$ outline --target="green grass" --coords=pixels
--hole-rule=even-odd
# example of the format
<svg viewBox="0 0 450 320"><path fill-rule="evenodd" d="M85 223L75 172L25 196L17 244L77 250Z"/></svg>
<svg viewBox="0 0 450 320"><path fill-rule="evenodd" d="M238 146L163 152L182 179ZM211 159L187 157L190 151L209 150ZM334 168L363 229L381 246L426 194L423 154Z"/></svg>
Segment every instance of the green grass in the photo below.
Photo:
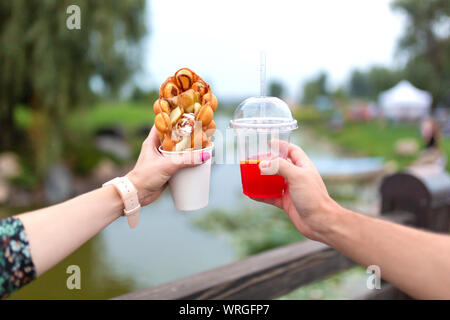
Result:
<svg viewBox="0 0 450 320"><path fill-rule="evenodd" d="M420 136L420 131L417 125L405 124L393 124L383 123L376 121L365 123L349 123L345 124L342 130L335 133L329 134L325 126L321 126L317 127L319 132L328 136L331 141L350 151L369 156L381 157L388 161L395 161L399 169L403 168L416 160L423 148L423 142ZM415 140L419 146L419 151L412 155L408 156L403 156L396 153L395 148L395 144L401 139L407 138ZM448 159L450 156L450 139L442 139L441 146ZM449 163L446 170L450 169Z"/></svg>
<svg viewBox="0 0 450 320"><path fill-rule="evenodd" d="M92 133L99 129L114 126L120 126L127 131L132 131L144 126L150 126L153 124L154 116L152 105L143 103L131 102L104 102L87 108L83 108L75 112L67 117L67 122L71 129L76 130L83 130Z"/></svg>
<svg viewBox="0 0 450 320"><path fill-rule="evenodd" d="M152 105L142 102L114 101L107 101L78 109L67 114L63 121L64 125L70 130L80 131L92 133L99 129L114 126L120 126L129 131L137 129L143 126L150 126L153 124L154 116ZM29 108L20 105L15 108L15 121L18 127L24 129L28 128L31 124L32 118Z"/></svg>
<svg viewBox="0 0 450 320"><path fill-rule="evenodd" d="M387 161L395 162L399 169L403 168L416 160L423 146L423 142L420 136L419 126L416 124L392 124L388 122L378 121L352 123L348 122L338 131L332 131L327 124L330 119L330 115L321 113L310 107L303 107L295 110L294 114L300 126L304 125L310 128L339 146L342 150L352 154L364 156L382 157ZM419 146L419 150L415 154L407 156L397 154L395 150L395 146L398 141L405 138L412 139L416 141ZM441 146L443 151L450 159L450 141L448 138L442 140ZM450 170L450 165L447 163L447 170Z"/></svg>
<svg viewBox="0 0 450 320"><path fill-rule="evenodd" d="M118 127L122 128L125 132L126 138L132 149L133 155L133 159L138 156L142 143L143 137L137 135L137 130L144 127L150 127L153 125L154 117L152 106L142 102L104 102L88 108L83 108L75 112L67 118L67 122L68 132L73 132L74 138L67 140L72 140L69 152L67 158L71 156L75 158L72 165L76 172L82 174L87 174L105 157L111 158L115 162L119 164L122 163L110 155L105 155L94 148L92 144L84 143L78 143L74 140L80 139L84 141L88 141L92 139L96 131L103 128Z"/></svg>
<svg viewBox="0 0 450 320"><path fill-rule="evenodd" d="M414 139L420 147L422 145L419 130L416 126L410 125L395 125L383 124L375 121L366 123L346 123L340 131L329 134L329 130L324 126L316 127L319 132L327 135L332 142L336 143L345 149L352 152L363 155L381 157L388 161L395 161L400 169L414 161L418 157L418 152L412 155L406 156L398 155L395 150L395 146L398 141L405 138Z"/></svg>
<svg viewBox="0 0 450 320"><path fill-rule="evenodd" d="M299 106L294 109L293 112L295 117L299 123L300 126L304 124L311 125L322 122L329 117L329 113L328 112L322 113L324 112L319 112L314 106L310 105L302 105L304 106Z"/></svg>
<svg viewBox="0 0 450 320"><path fill-rule="evenodd" d="M335 273L321 280L319 280L303 286L279 298L281 300L340 300L353 299L359 295L367 294L369 289L365 289L365 286L368 276L364 268L358 266Z"/></svg>
<svg viewBox="0 0 450 320"><path fill-rule="evenodd" d="M94 144L94 135L97 130L105 128L116 127L121 127L124 131L126 140L129 142L133 153L133 159L137 157L143 139L142 135L137 134L137 130L146 127L150 127L153 125L154 115L151 103L141 102L119 101L104 101L99 103L83 107L70 111L61 121L59 135L50 136L50 140L54 142L62 139L61 144L63 147L60 156L68 163L75 173L82 175L88 174L94 168L99 164L102 159L108 158L120 164L113 156L97 150ZM43 117L45 114L32 114L29 107L20 105L15 108L14 113L16 126L26 132L32 124L33 117ZM31 189L39 184L41 177L40 178L33 174L32 165L28 171L27 166L23 166L24 170L23 174L15 178L12 182L17 185ZM24 152L21 157L26 164L27 156Z"/></svg>

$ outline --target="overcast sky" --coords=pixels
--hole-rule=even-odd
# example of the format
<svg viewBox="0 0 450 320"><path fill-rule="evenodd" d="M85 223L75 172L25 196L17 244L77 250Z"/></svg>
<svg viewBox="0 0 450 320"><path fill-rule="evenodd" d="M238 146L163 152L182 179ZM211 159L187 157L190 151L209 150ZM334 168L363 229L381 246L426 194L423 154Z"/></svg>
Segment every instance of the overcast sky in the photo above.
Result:
<svg viewBox="0 0 450 320"><path fill-rule="evenodd" d="M395 64L396 41L404 28L404 21L400 14L392 12L389 0L281 0L271 1L229 0L225 1L205 0L178 1L174 0L152 0L147 13L151 33L145 45L143 87L158 87L162 81L181 67L190 67L211 84L219 97L241 97L259 94L259 51L265 50L267 58L267 78L281 80L289 90L288 94L292 98L298 96L301 83L322 69L328 71L334 86L347 78L350 70L355 67L366 67L373 64L380 64L391 66Z"/></svg>

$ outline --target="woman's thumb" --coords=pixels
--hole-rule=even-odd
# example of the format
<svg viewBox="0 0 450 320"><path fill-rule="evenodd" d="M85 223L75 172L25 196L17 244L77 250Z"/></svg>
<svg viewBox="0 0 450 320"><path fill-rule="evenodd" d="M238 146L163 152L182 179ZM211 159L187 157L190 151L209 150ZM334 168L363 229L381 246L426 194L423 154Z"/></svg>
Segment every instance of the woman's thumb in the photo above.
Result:
<svg viewBox="0 0 450 320"><path fill-rule="evenodd" d="M275 158L277 159L269 160L264 160L260 162L259 167L263 175L273 175L278 174L282 176L287 179L289 179L297 168L297 167L287 160L286 160L282 158Z"/></svg>
<svg viewBox="0 0 450 320"><path fill-rule="evenodd" d="M175 173L177 171L182 168L188 167L192 167L203 163L209 160L211 157L210 153L206 151L201 152L193 152L176 155L166 158L167 162L165 163L170 169L171 173Z"/></svg>

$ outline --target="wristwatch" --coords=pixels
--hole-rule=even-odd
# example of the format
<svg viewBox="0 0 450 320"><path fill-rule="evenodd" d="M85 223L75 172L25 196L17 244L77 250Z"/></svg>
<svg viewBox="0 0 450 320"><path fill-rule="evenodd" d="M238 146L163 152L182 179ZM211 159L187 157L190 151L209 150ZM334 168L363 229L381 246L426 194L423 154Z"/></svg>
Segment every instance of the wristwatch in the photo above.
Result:
<svg viewBox="0 0 450 320"><path fill-rule="evenodd" d="M138 225L140 209L141 207L138 198L137 191L133 184L128 177L117 177L105 183L104 183L102 187L113 185L121 197L124 204L124 208L123 213L128 219L128 223L130 228L134 228Z"/></svg>

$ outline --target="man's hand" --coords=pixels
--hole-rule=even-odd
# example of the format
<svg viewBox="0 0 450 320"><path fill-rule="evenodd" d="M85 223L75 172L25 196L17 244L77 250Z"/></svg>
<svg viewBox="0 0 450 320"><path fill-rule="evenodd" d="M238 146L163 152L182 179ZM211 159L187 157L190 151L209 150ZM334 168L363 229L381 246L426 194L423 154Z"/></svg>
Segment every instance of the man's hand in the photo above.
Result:
<svg viewBox="0 0 450 320"><path fill-rule="evenodd" d="M287 214L297 229L308 238L325 242L322 234L327 231L330 220L339 206L328 194L326 187L317 169L302 149L299 147L280 140L272 143L278 143L280 148L287 148L290 161L280 158L268 161L261 161L260 166L261 173L272 174L276 173L286 178L286 185L284 193L280 198L270 199L253 199L271 204L283 209Z"/></svg>

